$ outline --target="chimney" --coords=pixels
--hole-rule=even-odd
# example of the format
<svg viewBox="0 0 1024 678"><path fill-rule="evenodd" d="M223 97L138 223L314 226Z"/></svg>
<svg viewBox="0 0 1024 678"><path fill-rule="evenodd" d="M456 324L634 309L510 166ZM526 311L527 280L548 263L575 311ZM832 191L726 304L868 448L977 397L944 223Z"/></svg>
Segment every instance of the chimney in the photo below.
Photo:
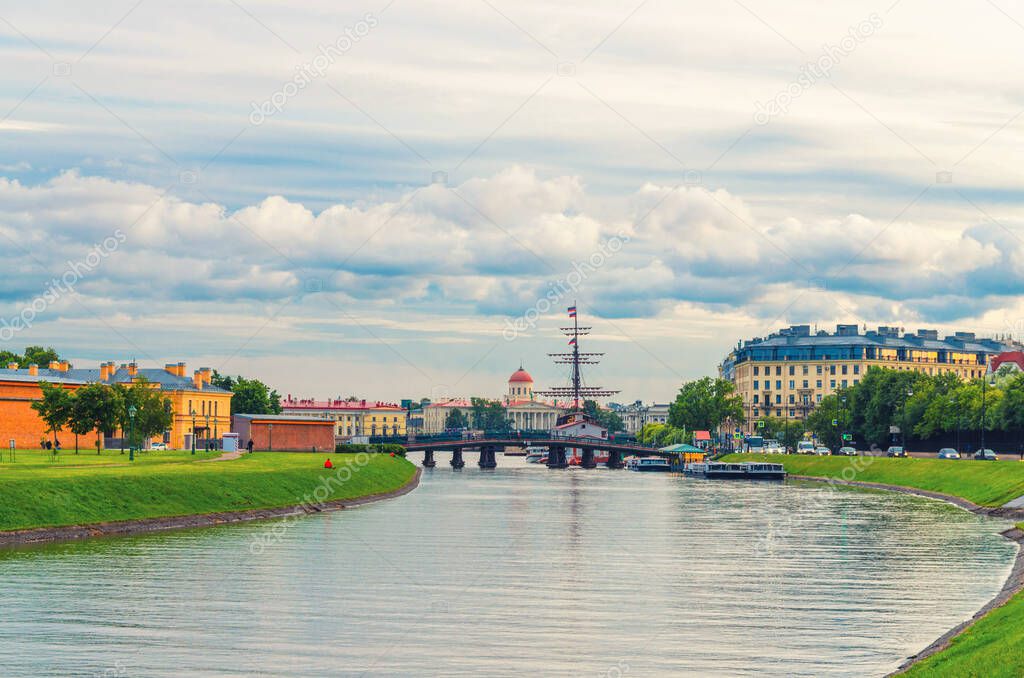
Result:
<svg viewBox="0 0 1024 678"><path fill-rule="evenodd" d="M137 363L133 360L132 362L128 363L127 368L128 373L130 377L134 377L138 375L138 370Z"/></svg>
<svg viewBox="0 0 1024 678"><path fill-rule="evenodd" d="M7 369L12 370L16 370L19 368L19 364L16 362L9 362L7 365Z"/></svg>
<svg viewBox="0 0 1024 678"><path fill-rule="evenodd" d="M61 361L49 361L48 369L56 371L61 371Z"/></svg>
<svg viewBox="0 0 1024 678"><path fill-rule="evenodd" d="M193 374L193 383L194 387L198 390L202 390L203 383L201 373L198 369Z"/></svg>
<svg viewBox="0 0 1024 678"><path fill-rule="evenodd" d="M186 362L177 362L177 376L181 377L185 377L187 373L186 366Z"/></svg>
<svg viewBox="0 0 1024 678"><path fill-rule="evenodd" d="M70 364L69 361L65 360L61 360L59 369L63 372L67 372L70 368Z"/></svg>
<svg viewBox="0 0 1024 678"><path fill-rule="evenodd" d="M32 376L37 376L38 374L38 366L36 363L32 363L28 366L29 374Z"/></svg>
<svg viewBox="0 0 1024 678"><path fill-rule="evenodd" d="M100 368L100 381L107 381L112 375L114 371L114 364L111 360L107 362L101 363Z"/></svg>
<svg viewBox="0 0 1024 678"><path fill-rule="evenodd" d="M204 385L210 385L212 378L212 372L211 368L207 367L201 367L199 371L202 381Z"/></svg>
<svg viewBox="0 0 1024 678"><path fill-rule="evenodd" d="M164 368L166 372L172 375L177 375L177 363L167 363Z"/></svg>

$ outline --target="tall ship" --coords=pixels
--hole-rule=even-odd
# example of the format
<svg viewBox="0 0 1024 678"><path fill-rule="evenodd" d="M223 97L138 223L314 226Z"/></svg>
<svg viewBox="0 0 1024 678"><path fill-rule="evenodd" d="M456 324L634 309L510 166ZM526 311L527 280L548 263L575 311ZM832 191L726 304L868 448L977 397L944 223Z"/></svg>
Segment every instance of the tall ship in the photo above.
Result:
<svg viewBox="0 0 1024 678"><path fill-rule="evenodd" d="M568 339L569 351L549 354L555 364L570 365L570 383L565 386L556 386L534 393L552 398L557 402L564 402L568 404L567 412L558 418L553 434L565 437L607 439L609 434L606 428L585 412L585 401L611 396L620 391L585 385L581 365L598 365L603 353L581 351L581 338L589 334L593 327L580 325L575 301L567 310L573 326L558 328ZM575 465L587 466L589 462L604 462L607 458L583 459L583 451L578 448L568 448L565 459L548 459L548 465L561 467Z"/></svg>

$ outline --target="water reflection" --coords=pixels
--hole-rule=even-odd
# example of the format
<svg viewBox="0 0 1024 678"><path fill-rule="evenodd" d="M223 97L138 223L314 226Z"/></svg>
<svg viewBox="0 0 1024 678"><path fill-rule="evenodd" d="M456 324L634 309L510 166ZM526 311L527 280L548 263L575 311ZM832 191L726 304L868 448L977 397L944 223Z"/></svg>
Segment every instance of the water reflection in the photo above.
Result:
<svg viewBox="0 0 1024 678"><path fill-rule="evenodd" d="M883 674L974 611L1000 588L1016 548L996 534L1002 526L936 502L887 493L822 492L819 485L719 484L664 475L605 471L550 471L499 457L499 470L480 473L472 464L459 474L439 463L416 492L394 501L301 520L258 557L248 547L265 523L32 548L0 554L0 634L0 675L101 675L119 667L131 676L252 676L545 674L865 676Z"/></svg>

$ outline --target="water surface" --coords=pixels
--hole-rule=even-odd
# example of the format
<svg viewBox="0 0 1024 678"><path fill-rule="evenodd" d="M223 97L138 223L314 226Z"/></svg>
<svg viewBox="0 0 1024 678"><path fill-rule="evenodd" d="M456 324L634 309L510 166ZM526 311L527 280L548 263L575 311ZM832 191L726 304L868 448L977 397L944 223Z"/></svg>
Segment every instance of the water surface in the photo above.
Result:
<svg viewBox="0 0 1024 678"><path fill-rule="evenodd" d="M825 491L815 484L753 484L692 480L673 475L606 471L552 471L500 456L497 471L479 471L468 454L466 470L452 473L443 460L409 496L352 510L303 518L0 552L0 673L4 676L168 676L543 675L880 676L973 613L999 591L1017 547L997 535L1004 524L972 515L942 503L890 493Z"/></svg>

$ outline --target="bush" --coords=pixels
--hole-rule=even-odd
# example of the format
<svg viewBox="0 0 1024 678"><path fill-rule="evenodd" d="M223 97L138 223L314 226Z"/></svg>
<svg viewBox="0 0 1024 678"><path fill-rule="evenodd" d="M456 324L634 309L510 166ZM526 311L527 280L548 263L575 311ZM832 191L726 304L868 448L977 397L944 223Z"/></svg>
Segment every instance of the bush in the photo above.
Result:
<svg viewBox="0 0 1024 678"><path fill-rule="evenodd" d="M337 444L335 450L336 453L344 453L355 454L362 453L375 454L379 453L388 454L394 453L397 456L406 457L406 450L403 446L395 444Z"/></svg>

